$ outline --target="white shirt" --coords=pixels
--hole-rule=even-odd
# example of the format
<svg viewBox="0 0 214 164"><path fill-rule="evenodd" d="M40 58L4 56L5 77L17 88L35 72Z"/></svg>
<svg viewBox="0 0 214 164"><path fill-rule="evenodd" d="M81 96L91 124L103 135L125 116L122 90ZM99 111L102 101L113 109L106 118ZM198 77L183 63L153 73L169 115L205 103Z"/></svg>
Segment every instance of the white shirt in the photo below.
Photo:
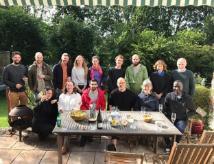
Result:
<svg viewBox="0 0 214 164"><path fill-rule="evenodd" d="M59 97L58 105L58 109L60 110L67 111L72 111L74 109L80 109L81 103L82 103L81 96L79 93L71 93L73 94L65 93L67 94L62 93Z"/></svg>

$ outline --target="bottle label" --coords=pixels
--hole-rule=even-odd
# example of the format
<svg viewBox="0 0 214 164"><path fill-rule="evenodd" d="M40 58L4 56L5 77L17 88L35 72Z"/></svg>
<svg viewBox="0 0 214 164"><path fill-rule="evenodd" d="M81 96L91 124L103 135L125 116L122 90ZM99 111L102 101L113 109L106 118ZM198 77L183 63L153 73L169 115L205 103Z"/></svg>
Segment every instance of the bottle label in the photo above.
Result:
<svg viewBox="0 0 214 164"><path fill-rule="evenodd" d="M103 123L98 123L98 125L97 125L99 129L103 128Z"/></svg>

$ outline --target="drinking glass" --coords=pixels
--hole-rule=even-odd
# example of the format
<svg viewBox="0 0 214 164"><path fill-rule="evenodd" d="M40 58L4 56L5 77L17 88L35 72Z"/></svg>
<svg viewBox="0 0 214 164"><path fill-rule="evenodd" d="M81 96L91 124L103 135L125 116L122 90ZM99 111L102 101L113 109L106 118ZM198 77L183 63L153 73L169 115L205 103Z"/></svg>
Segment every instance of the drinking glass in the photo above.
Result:
<svg viewBox="0 0 214 164"><path fill-rule="evenodd" d="M171 120L173 124L174 124L174 123L176 119L176 113L172 113L171 116Z"/></svg>
<svg viewBox="0 0 214 164"><path fill-rule="evenodd" d="M146 108L143 106L141 106L141 112L144 116L146 112Z"/></svg>
<svg viewBox="0 0 214 164"><path fill-rule="evenodd" d="M114 105L113 107L112 105L111 112L115 112L116 111L116 107Z"/></svg>
<svg viewBox="0 0 214 164"><path fill-rule="evenodd" d="M159 104L159 112L162 113L163 111L163 104Z"/></svg>

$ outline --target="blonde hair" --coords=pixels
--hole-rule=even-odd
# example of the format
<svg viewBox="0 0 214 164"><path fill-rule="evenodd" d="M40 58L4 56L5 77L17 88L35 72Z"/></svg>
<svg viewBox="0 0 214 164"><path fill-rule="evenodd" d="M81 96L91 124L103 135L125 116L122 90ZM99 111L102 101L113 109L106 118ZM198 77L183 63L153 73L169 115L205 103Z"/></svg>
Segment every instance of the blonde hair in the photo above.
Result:
<svg viewBox="0 0 214 164"><path fill-rule="evenodd" d="M120 54L116 56L115 59L116 61L117 59L118 58L122 58L120 59L124 60L124 56Z"/></svg>
<svg viewBox="0 0 214 164"><path fill-rule="evenodd" d="M167 70L167 66L164 60L157 60L153 66L154 70L157 70L157 66L159 65L163 65L163 70L167 71L165 70Z"/></svg>
<svg viewBox="0 0 214 164"><path fill-rule="evenodd" d="M84 57L81 55L79 55L75 58L74 65L72 66L77 67L78 67L77 62L78 58L82 58L83 60L83 65L82 66L84 70L85 76L87 79L88 69L87 64Z"/></svg>

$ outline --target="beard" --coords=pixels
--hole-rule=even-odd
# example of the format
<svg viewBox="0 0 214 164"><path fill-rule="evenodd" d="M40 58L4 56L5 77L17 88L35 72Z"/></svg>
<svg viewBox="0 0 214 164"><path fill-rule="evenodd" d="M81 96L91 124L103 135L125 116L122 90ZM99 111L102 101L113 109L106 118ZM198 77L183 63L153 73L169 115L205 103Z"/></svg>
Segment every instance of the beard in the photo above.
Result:
<svg viewBox="0 0 214 164"><path fill-rule="evenodd" d="M14 65L15 64L17 65L21 63L21 61L14 61Z"/></svg>
<svg viewBox="0 0 214 164"><path fill-rule="evenodd" d="M139 62L135 63L132 64L135 66L137 66L141 63Z"/></svg>

